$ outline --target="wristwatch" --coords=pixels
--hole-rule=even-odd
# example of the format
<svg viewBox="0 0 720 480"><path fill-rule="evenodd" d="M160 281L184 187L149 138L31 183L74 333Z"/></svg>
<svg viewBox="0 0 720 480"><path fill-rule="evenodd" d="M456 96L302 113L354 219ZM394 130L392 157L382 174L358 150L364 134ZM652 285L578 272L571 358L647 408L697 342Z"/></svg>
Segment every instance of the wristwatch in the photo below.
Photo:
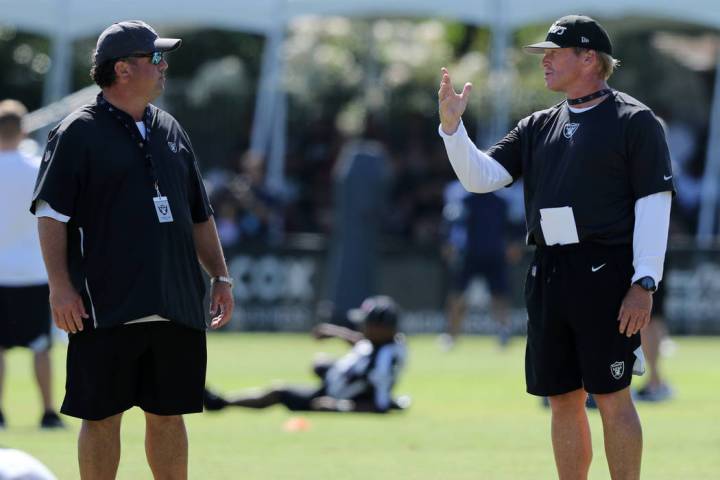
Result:
<svg viewBox="0 0 720 480"><path fill-rule="evenodd" d="M211 286L215 284L216 282L220 282L229 284L232 289L234 282L232 278L227 276L214 276L210 278L210 280Z"/></svg>
<svg viewBox="0 0 720 480"><path fill-rule="evenodd" d="M649 276L645 276L632 283L639 286L650 293L654 293L656 291L657 287L653 278Z"/></svg>

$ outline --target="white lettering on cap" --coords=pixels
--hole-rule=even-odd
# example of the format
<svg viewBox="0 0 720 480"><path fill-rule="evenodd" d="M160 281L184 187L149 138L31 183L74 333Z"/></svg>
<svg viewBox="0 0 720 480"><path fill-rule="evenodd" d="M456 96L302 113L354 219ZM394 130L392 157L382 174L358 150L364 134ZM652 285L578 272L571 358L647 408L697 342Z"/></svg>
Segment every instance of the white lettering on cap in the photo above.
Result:
<svg viewBox="0 0 720 480"><path fill-rule="evenodd" d="M552 33L558 35L563 35L565 32L567 28L556 24L553 24L550 28L548 32L548 33Z"/></svg>

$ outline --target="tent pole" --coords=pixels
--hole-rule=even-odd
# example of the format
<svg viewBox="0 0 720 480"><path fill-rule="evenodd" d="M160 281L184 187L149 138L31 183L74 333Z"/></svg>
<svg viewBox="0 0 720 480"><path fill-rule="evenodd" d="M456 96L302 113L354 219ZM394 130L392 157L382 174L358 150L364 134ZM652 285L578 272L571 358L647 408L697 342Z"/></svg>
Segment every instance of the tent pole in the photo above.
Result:
<svg viewBox="0 0 720 480"><path fill-rule="evenodd" d="M718 58L716 62L715 81L714 86L712 108L710 118L706 164L701 187L701 203L698 218L698 228L696 240L699 247L710 247L715 239L714 233L718 215L718 180L720 176L720 48L718 48Z"/></svg>
<svg viewBox="0 0 720 480"><path fill-rule="evenodd" d="M478 132L478 141L482 137L480 144L487 147L495 143L507 133L509 123L510 97L510 76L508 68L507 50L510 44L511 29L508 24L506 12L507 7L502 0L495 0L491 4L497 18L491 23L491 68L489 78L489 85L491 93L490 101L491 105L492 118L489 126L484 133Z"/></svg>

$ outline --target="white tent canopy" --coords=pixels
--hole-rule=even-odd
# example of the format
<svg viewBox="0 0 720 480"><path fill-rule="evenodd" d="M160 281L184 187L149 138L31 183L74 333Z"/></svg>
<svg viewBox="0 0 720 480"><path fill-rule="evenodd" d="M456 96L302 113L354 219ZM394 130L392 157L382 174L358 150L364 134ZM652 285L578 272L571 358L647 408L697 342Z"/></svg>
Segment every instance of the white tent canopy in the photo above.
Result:
<svg viewBox="0 0 720 480"><path fill-rule="evenodd" d="M69 93L71 42L76 39L96 35L112 22L124 19L140 18L152 24L175 28L208 26L263 34L268 37L252 133L252 148L267 153L269 182L276 186L282 185L285 131L285 104L280 82L282 70L282 41L286 25L295 18L306 15L333 15L349 17L434 17L451 19L474 25L486 25L493 31L492 66L495 71L502 71L506 65L505 53L513 30L528 23L548 22L568 13L583 13L603 20L631 16L662 18L720 28L720 3L716 0L606 0L602 2L583 0L554 0L548 3L532 0L281 0L250 1L246 0L203 0L198 2L186 0L48 0L0 0L0 23L51 37L53 64L46 83L45 97L48 102L57 100ZM707 169L704 186L699 238L709 238L717 219L718 177L720 173L720 141L712 141L720 138L720 90L716 89L711 119ZM497 96L490 135L497 137L507 128L508 101L506 93Z"/></svg>
<svg viewBox="0 0 720 480"><path fill-rule="evenodd" d="M502 8L507 26L513 28L530 23L550 20L565 14L579 12L604 19L615 17L637 16L666 18L720 28L720 3L713 0L686 0L681 2L665 0L608 0L601 2L582 0L554 0L550 2L538 2L534 0L446 0L442 2L427 0L289 0L242 1L224 0L183 1L179 0L105 0L101 2L90 0L0 0L0 22L22 29L52 36L60 29L72 39L99 33L105 26L119 19L140 18L154 24L181 26L211 25L225 28L262 33L270 31L278 24L302 15L335 15L352 17L417 16L452 18L467 23L482 25L491 25L498 20L498 10Z"/></svg>

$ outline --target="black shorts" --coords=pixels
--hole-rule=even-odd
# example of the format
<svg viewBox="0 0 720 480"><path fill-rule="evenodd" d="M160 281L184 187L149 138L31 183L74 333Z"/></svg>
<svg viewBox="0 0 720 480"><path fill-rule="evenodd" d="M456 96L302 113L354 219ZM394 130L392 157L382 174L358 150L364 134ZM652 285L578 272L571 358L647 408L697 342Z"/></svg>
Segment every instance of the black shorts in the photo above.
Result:
<svg viewBox="0 0 720 480"><path fill-rule="evenodd" d="M0 348L9 348L17 346L29 348L36 352L47 351L51 345L51 337L50 333L51 321L49 302L49 289L47 284L23 287L0 287Z"/></svg>
<svg viewBox="0 0 720 480"><path fill-rule="evenodd" d="M100 420L137 406L150 413L160 415L178 415L188 413L202 412L207 357L205 332L193 329L171 322L150 322L107 328L86 328L81 332L69 335L67 358L66 394L61 409L64 414L89 420Z"/></svg>
<svg viewBox="0 0 720 480"><path fill-rule="evenodd" d="M458 261L456 265L452 266L451 279L451 292L464 292L472 279L476 277L482 277L487 281L490 292L494 295L505 295L508 291L507 266L504 255L492 257L477 257L469 256Z"/></svg>
<svg viewBox="0 0 720 480"><path fill-rule="evenodd" d="M280 403L290 410L293 411L312 411L312 402L314 399L325 395L325 389L322 387L288 387L278 391Z"/></svg>
<svg viewBox="0 0 720 480"><path fill-rule="evenodd" d="M603 394L622 390L630 385L636 349L640 348L640 334L629 337L619 333L618 313L623 299L630 287L633 270L632 246L608 247L590 244L556 247L538 247L526 276L525 295L528 312L528 336L525 361L527 392L541 396L558 395L582 388L590 393Z"/></svg>

